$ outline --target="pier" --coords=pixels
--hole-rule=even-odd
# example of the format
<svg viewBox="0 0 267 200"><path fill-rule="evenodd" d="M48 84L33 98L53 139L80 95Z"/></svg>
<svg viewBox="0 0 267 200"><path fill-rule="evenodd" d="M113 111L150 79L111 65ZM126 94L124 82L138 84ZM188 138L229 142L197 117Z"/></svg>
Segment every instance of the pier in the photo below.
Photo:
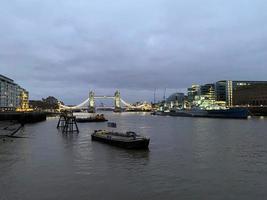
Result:
<svg viewBox="0 0 267 200"><path fill-rule="evenodd" d="M61 129L62 133L79 133L79 129L76 121L76 117L75 116L74 117L72 112L63 112L60 116L57 124L57 128L60 129Z"/></svg>

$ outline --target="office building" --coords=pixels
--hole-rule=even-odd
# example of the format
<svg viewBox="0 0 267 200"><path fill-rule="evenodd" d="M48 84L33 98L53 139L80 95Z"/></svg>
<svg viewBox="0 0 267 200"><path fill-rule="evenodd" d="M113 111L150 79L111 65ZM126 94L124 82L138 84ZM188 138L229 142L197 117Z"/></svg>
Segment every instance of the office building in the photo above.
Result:
<svg viewBox="0 0 267 200"><path fill-rule="evenodd" d="M25 89L21 87L17 84L11 79L7 77L0 74L0 111L14 111L17 109L23 110L28 108L29 103L29 94Z"/></svg>
<svg viewBox="0 0 267 200"><path fill-rule="evenodd" d="M201 96L205 96L206 98L210 100L214 100L216 99L215 94L215 84L211 84L211 83L209 84L201 85L200 88L200 94Z"/></svg>
<svg viewBox="0 0 267 200"><path fill-rule="evenodd" d="M267 106L267 81L241 81L224 80L216 82L216 87L215 92L216 96L216 100L221 101L226 101L227 105L230 106Z"/></svg>
<svg viewBox="0 0 267 200"><path fill-rule="evenodd" d="M187 89L188 100L189 102L193 102L194 101L196 96L200 94L200 85L193 84L190 88Z"/></svg>

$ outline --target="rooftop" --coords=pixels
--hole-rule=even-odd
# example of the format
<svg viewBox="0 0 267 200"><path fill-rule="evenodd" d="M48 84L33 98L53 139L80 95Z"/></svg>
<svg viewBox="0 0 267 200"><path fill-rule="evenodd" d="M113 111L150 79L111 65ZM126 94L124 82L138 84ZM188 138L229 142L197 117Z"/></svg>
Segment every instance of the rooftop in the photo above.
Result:
<svg viewBox="0 0 267 200"><path fill-rule="evenodd" d="M11 79L5 76L0 74L0 80L3 80L9 82L14 83L14 80Z"/></svg>

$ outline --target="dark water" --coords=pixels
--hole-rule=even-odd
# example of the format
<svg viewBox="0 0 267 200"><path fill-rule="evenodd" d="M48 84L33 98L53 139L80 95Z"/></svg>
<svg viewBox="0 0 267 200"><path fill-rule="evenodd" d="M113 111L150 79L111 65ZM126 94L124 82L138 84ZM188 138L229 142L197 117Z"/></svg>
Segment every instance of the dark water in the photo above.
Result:
<svg viewBox="0 0 267 200"><path fill-rule="evenodd" d="M231 120L219 119L186 118L155 116L144 114L127 113L115 114L109 113L108 118L116 122L121 129L134 130L151 137L150 151L130 151L91 141L90 134L94 129L104 128L106 124L79 124L80 134L62 135L56 128L57 119L53 118L41 123L26 126L21 134L29 137L12 141L0 142L0 200L28 200L61 199L67 200L80 199L114 199L118 200L125 199L129 200L134 199L217 199L228 200L267 199L267 119Z"/></svg>

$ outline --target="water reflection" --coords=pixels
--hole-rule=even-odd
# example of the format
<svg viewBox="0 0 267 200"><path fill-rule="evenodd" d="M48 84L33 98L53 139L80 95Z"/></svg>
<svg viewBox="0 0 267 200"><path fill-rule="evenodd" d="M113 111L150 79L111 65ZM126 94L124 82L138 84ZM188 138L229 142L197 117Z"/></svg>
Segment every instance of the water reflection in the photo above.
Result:
<svg viewBox="0 0 267 200"><path fill-rule="evenodd" d="M63 139L67 142L65 143L73 143L71 144L75 143L75 140L76 142L79 137L79 134L77 133L62 133L60 129L59 132L58 130L59 134L61 134Z"/></svg>

